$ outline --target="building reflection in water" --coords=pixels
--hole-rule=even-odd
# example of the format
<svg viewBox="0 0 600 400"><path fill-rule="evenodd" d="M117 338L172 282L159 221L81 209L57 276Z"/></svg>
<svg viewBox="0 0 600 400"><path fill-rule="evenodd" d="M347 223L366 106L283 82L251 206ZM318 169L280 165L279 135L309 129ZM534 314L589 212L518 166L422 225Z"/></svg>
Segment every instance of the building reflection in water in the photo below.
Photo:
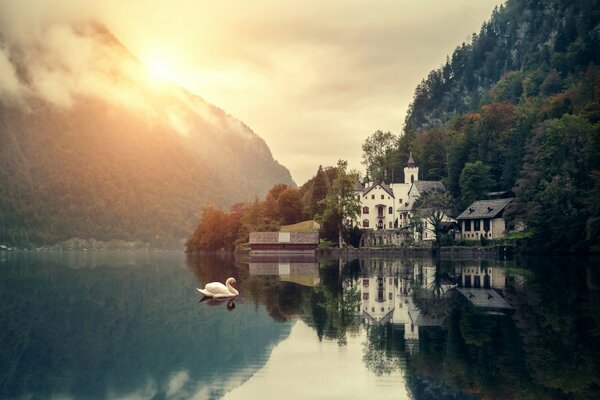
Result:
<svg viewBox="0 0 600 400"><path fill-rule="evenodd" d="M490 312L495 309L511 308L500 294L506 283L504 267L488 267L483 263L479 262L456 266L445 273L440 265L435 265L432 259L410 260L371 259L373 260L361 260L362 275L358 283L361 302L358 314L361 322L368 326L390 324L396 328L403 329L406 349L411 353L418 348L419 330L426 327L442 326L446 316L441 313L432 313L418 307L419 299L432 299L440 303L449 303L453 293L460 293L476 307L481 307Z"/></svg>
<svg viewBox="0 0 600 400"><path fill-rule="evenodd" d="M280 280L299 284L312 287L320 283L319 270L319 265L315 255L297 255L281 256L269 254L263 255L251 255L249 262L249 272L251 276L257 276L270 275L279 276Z"/></svg>

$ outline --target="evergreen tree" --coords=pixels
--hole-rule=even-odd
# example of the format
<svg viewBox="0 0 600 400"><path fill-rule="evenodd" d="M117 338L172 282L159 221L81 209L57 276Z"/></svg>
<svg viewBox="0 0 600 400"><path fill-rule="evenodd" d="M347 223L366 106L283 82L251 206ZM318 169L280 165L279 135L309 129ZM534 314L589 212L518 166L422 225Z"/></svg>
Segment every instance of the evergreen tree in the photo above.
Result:
<svg viewBox="0 0 600 400"><path fill-rule="evenodd" d="M459 182L461 193L460 199L461 201L461 208L466 207L474 201L484 199L486 194L493 188L494 182L490 177L490 168L488 167L480 161L477 161L473 163L466 163L461 173Z"/></svg>
<svg viewBox="0 0 600 400"><path fill-rule="evenodd" d="M317 215L322 215L324 209L324 205L323 201L327 195L330 186L329 181L321 165L320 164L317 173L313 181L312 189L310 199L310 213L313 218Z"/></svg>

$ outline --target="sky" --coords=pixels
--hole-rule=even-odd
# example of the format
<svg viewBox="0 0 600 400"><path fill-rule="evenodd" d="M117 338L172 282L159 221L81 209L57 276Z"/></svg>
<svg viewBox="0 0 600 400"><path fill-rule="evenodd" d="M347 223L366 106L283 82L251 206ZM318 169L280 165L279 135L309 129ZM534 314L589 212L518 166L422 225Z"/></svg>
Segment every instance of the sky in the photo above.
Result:
<svg viewBox="0 0 600 400"><path fill-rule="evenodd" d="M16 29L29 29L44 18L93 18L105 24L121 42L155 73L177 83L244 122L266 141L276 159L290 170L295 181L301 184L314 175L319 165L334 165L339 158L348 160L351 168L361 169L361 145L366 137L379 129L399 134L416 85L433 69L441 66L456 47L471 37L490 16L499 0L394 0L365 1L361 0L306 0L302 2L285 0L221 1L187 0L107 0L103 1L31 0L20 2L0 0L1 10Z"/></svg>

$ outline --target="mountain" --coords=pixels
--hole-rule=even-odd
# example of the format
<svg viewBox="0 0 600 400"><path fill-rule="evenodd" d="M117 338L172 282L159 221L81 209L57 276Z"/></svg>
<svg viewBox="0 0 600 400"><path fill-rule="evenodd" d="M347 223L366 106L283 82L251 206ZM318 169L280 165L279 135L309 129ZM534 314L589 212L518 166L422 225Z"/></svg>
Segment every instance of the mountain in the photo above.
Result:
<svg viewBox="0 0 600 400"><path fill-rule="evenodd" d="M0 33L0 231L0 242L19 244L52 244L74 237L107 241L113 239L145 241L160 244L186 237L196 223L203 203L212 203L224 208L263 195L276 183L294 184L289 171L275 160L265 142L243 123L177 85L152 77L144 66L103 26L96 23L85 22L76 24L48 24L32 35L22 36L7 30Z"/></svg>
<svg viewBox="0 0 600 400"><path fill-rule="evenodd" d="M443 181L462 209L468 206L470 186L485 183L485 192L504 191L516 194L507 214L509 228L527 227L531 250L549 252L600 252L600 1L530 0L509 0L494 11L489 21L484 23L479 34L473 34L471 42L460 45L442 67L432 71L418 86L407 114L404 134L400 139L389 167L399 176L411 150L421 169L423 179ZM481 179L473 179L475 169Z"/></svg>
<svg viewBox="0 0 600 400"><path fill-rule="evenodd" d="M560 80L584 71L588 64L600 64L600 2L596 0L578 0L574 1L556 0L510 0L495 9L489 21L484 22L479 34L473 34L470 43L461 43L441 68L433 70L417 87L406 117L406 130L419 131L442 125L454 116L478 110L481 105L490 101L489 90L508 73L520 72L522 85L514 85L507 88L503 100L516 102L524 95L550 94L560 90L565 82ZM557 73L547 77L548 72L553 70Z"/></svg>

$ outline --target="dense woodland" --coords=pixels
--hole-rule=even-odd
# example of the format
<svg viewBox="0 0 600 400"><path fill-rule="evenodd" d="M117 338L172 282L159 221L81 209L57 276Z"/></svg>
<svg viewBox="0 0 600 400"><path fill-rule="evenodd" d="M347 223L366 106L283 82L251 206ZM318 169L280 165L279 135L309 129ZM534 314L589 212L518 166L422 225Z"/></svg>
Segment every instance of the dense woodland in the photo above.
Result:
<svg viewBox="0 0 600 400"><path fill-rule="evenodd" d="M550 1L510 0L495 10L489 22L484 23L479 34L474 34L471 42L460 45L442 67L433 71L418 85L406 118L405 132L398 137L389 133L377 132L369 138L388 150L374 157L364 157L372 180L402 181L403 168L411 150L420 168L422 180L443 180L460 207L465 207L473 200L490 191L512 191L517 196L508 217L511 225L521 221L527 225L540 250L567 251L583 251L600 248L600 1ZM366 151L378 146L371 142Z"/></svg>

